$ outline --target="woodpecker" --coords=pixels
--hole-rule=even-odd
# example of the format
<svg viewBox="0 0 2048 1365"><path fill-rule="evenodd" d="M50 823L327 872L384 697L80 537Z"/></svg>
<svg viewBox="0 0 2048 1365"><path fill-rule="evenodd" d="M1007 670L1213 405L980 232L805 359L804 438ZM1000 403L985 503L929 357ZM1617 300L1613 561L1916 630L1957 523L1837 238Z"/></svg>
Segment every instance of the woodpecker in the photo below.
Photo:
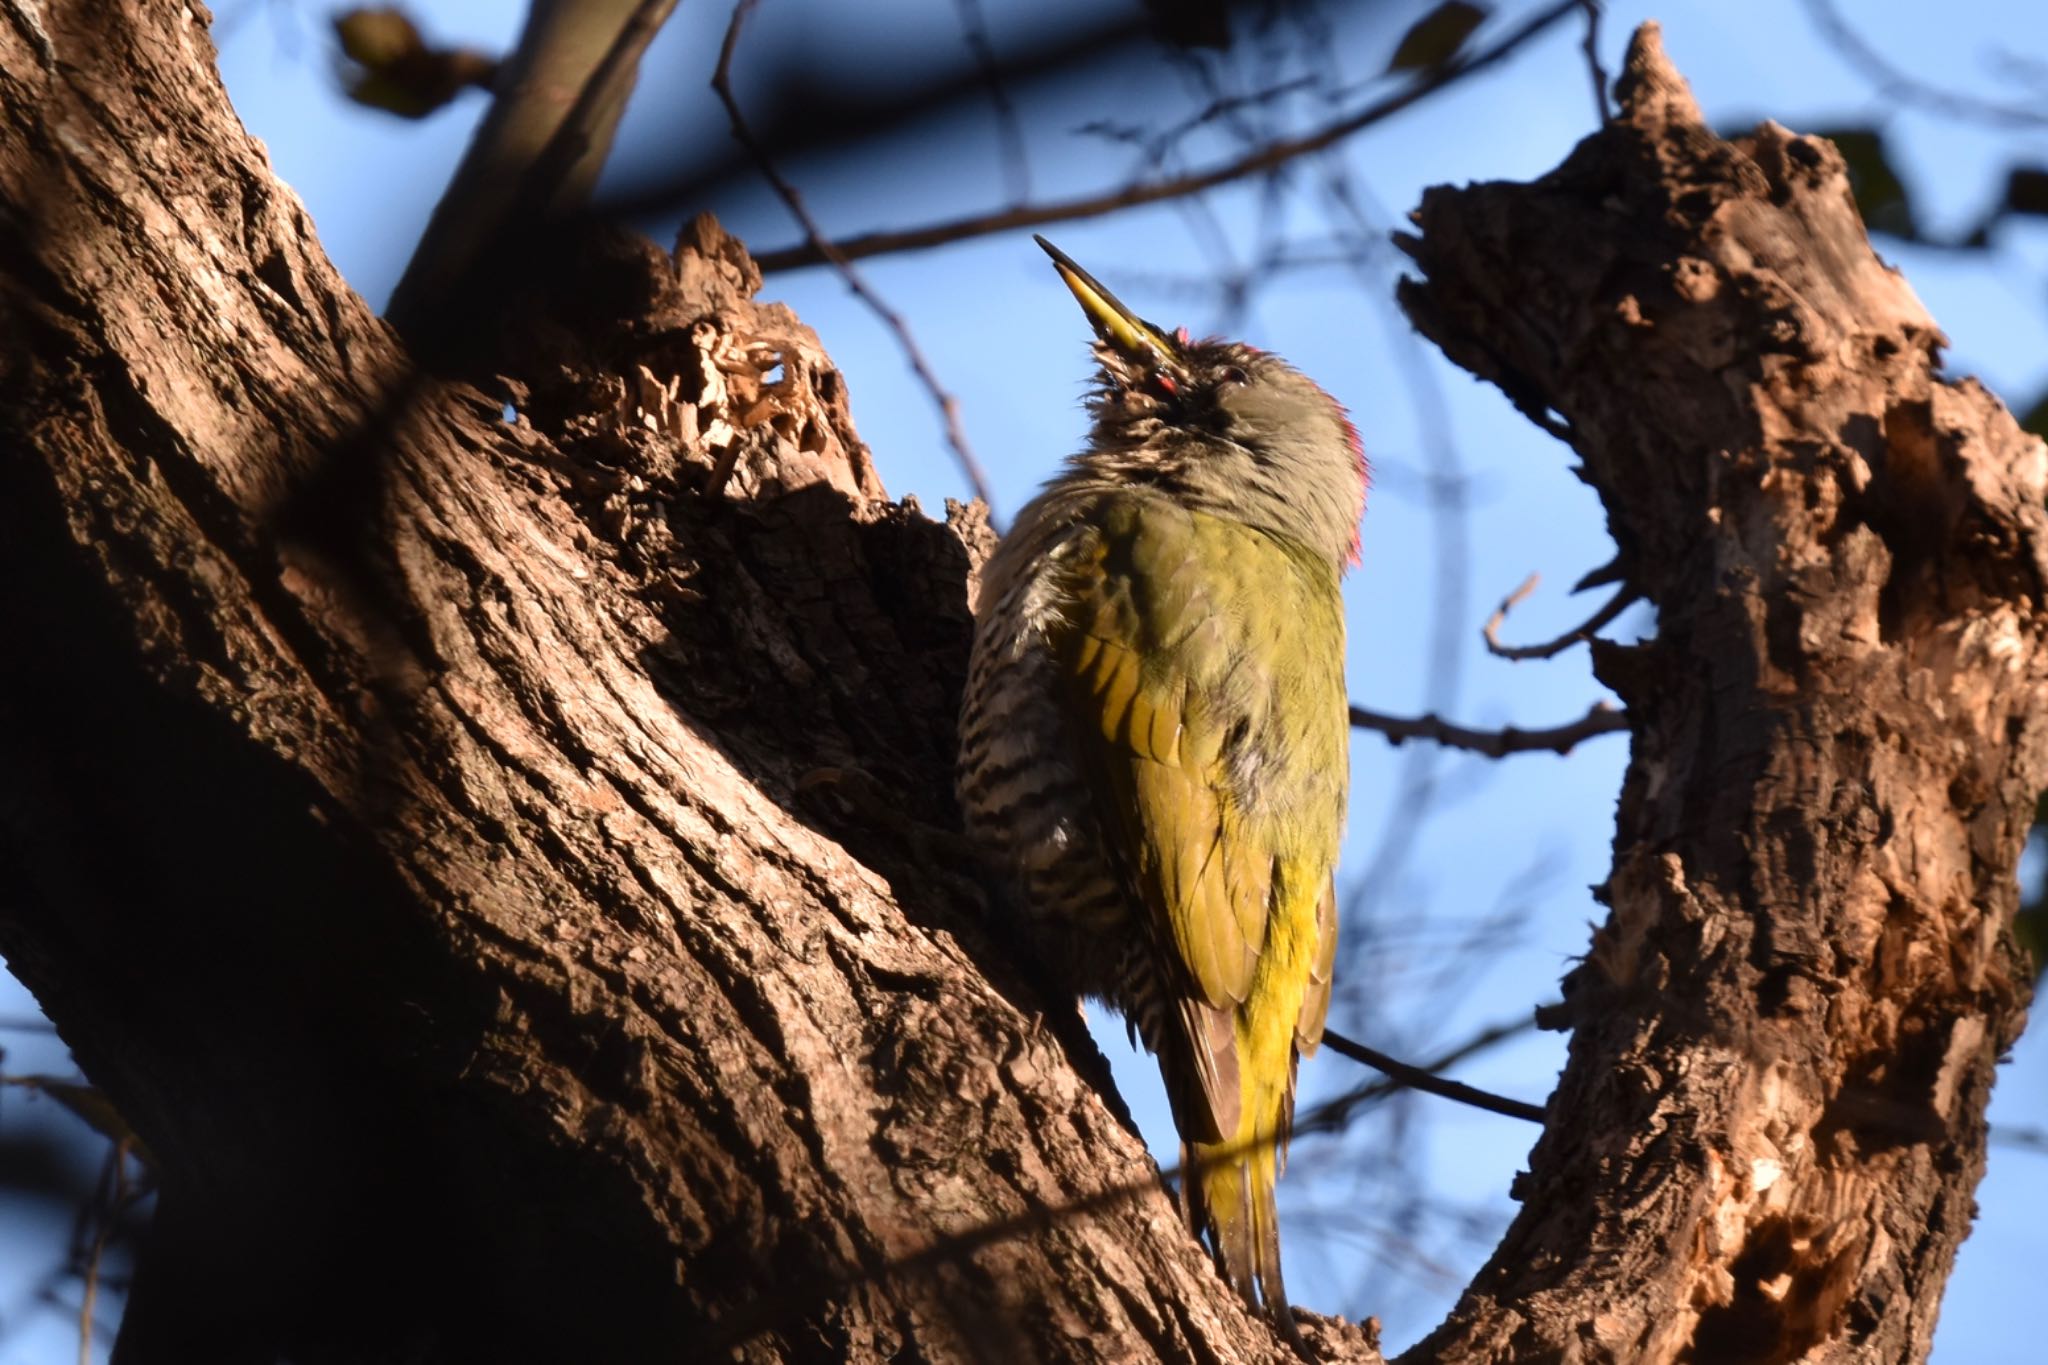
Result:
<svg viewBox="0 0 2048 1365"><path fill-rule="evenodd" d="M1274 1191L1292 1118L1297 1063L1323 1035L1337 933L1334 880L1348 786L1348 719L1340 577L1357 559L1369 471L1356 432L1338 403L1284 360L1241 343L1166 332L1136 315L1055 246L1038 237L1096 332L1090 438L1019 516L982 573L956 780L969 833L1013 885L1026 937L1061 981L1118 1009L1159 1062L1183 1148L1185 1209L1237 1291L1299 1345L1282 1280Z"/></svg>

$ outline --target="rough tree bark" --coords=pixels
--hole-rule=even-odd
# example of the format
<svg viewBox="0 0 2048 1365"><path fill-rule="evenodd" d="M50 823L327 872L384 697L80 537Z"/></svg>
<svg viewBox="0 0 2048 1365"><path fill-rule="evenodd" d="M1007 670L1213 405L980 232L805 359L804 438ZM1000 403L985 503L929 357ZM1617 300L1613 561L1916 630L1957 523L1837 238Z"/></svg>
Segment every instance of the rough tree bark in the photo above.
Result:
<svg viewBox="0 0 2048 1365"><path fill-rule="evenodd" d="M2047 777L2048 454L1977 383L1939 375L1941 335L1899 274L1872 254L1833 146L1768 123L1734 143L1713 135L1648 25L1635 39L1619 86L1623 115L1538 183L1431 191L1407 247L1425 276L1402 290L1409 315L1446 353L1538 415L1555 412L1607 510L1620 574L1658 608L1655 641L1595 647L1596 672L1627 702L1634 738L1605 898L1613 913L1565 984L1571 1058L1518 1194L1523 1211L1447 1323L1411 1354L1430 1361L1904 1361L1925 1357L1947 1273L1973 1214L1994 1064L2020 1033L2029 980L2010 934L2017 859Z"/></svg>
<svg viewBox="0 0 2048 1365"><path fill-rule="evenodd" d="M670 257L638 241L596 237L519 323L502 396L408 372L401 348L319 256L307 218L228 109L201 14L172 5L9 5L1 30L10 446L4 481L6 908L0 946L152 1151L162 1180L160 1223L122 1333L127 1358L612 1360L976 1358L1087 1359L1110 1340L1143 1357L1274 1358L1271 1331L1237 1306L1185 1234L1148 1158L1039 1016L919 839L953 824L947 776L968 632L968 570L989 536L973 513L941 526L886 500L817 339L782 308L750 301L760 279L738 245L701 223Z"/></svg>
<svg viewBox="0 0 2048 1365"><path fill-rule="evenodd" d="M591 234L510 325L497 376L479 386L423 376L320 256L305 215L231 115L197 7L0 0L0 245L6 445L0 481L0 948L153 1152L164 1193L119 1348L124 1360L490 1360L1285 1359L1190 1242L1086 1045L989 937L951 855L947 772L973 565L990 537L972 511L938 524L886 500L816 337L772 303L740 246L701 222L667 255L628 238ZM1422 1359L1903 1359L1921 1350L1981 1161L1990 1064L2021 1018L2006 924L2020 836L2040 785L2042 455L1980 391L1933 377L1933 327L1863 243L1831 151L1769 128L1739 148L1708 136L1654 48L1638 49L1628 114L1542 183L1432 196L1410 308L1454 356L1569 421L1635 577L1662 612L1657 643L1600 655L1638 720L1607 927L1572 983L1573 1057L1508 1243ZM1326 1358L1378 1359L1356 1327L1310 1325Z"/></svg>

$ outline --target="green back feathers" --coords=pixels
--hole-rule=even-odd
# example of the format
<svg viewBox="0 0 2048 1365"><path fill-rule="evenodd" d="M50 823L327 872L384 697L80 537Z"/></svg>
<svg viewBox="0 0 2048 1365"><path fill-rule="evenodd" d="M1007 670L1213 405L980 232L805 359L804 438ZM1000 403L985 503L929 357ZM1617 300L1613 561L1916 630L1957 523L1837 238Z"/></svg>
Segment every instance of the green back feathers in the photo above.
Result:
<svg viewBox="0 0 2048 1365"><path fill-rule="evenodd" d="M1341 828L1347 736L1341 675L1341 617L1334 569L1326 559L1264 532L1137 493L1104 498L1095 532L1064 556L1051 639L1079 756L1117 860L1138 894L1180 1027L1162 1059L1184 1138L1226 1143L1251 1132L1249 1105L1267 1135L1283 1124L1296 1044L1314 1046L1326 1006L1335 923L1328 893ZM1286 650L1327 631L1319 658L1292 658ZM1285 939L1284 963L1268 951Z"/></svg>

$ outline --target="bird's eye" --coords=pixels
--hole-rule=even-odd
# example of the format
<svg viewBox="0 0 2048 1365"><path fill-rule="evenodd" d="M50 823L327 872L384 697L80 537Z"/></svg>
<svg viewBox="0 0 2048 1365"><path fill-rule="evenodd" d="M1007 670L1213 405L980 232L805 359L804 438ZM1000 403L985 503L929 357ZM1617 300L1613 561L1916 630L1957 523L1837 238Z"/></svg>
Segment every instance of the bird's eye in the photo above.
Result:
<svg viewBox="0 0 2048 1365"><path fill-rule="evenodd" d="M1219 377L1219 383L1242 385L1248 383L1249 376L1245 370L1236 366L1231 366L1223 370Z"/></svg>

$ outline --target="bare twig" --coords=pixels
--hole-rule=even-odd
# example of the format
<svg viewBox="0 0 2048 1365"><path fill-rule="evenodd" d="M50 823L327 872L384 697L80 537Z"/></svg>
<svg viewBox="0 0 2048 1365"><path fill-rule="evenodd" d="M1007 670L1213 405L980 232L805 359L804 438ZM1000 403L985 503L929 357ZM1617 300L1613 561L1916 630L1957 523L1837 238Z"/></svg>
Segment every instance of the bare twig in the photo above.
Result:
<svg viewBox="0 0 2048 1365"><path fill-rule="evenodd" d="M1509 1099L1441 1078L1439 1072L1535 1027L1534 1015L1494 1025L1421 1067L1411 1066L1326 1030L1324 1040L1334 1051L1381 1071L1387 1078L1354 1090L1323 1104L1294 1126L1296 1132L1325 1131L1343 1128L1358 1105L1406 1089L1415 1089L1479 1106L1493 1112L1537 1122L1545 1121L1543 1107Z"/></svg>
<svg viewBox="0 0 2048 1365"><path fill-rule="evenodd" d="M1404 1088L1415 1089L1495 1113L1539 1123L1544 1122L1545 1112L1542 1106L1512 1099L1441 1077L1426 1069L1406 1063L1326 1029L1322 1042L1336 1052L1381 1072Z"/></svg>
<svg viewBox="0 0 2048 1365"><path fill-rule="evenodd" d="M1555 656L1573 645L1588 639L1619 616L1640 594L1632 584L1624 583L1609 601L1578 627L1550 641L1531 646L1509 646L1500 641L1498 632L1512 608L1530 595L1539 583L1540 575L1533 572L1512 592L1502 600L1485 625L1483 634L1487 650L1497 657L1513 660L1545 659Z"/></svg>
<svg viewBox="0 0 2048 1365"><path fill-rule="evenodd" d="M1193 132L1215 121L1235 118L1241 111L1273 103L1317 86L1318 77L1303 75L1249 92L1216 95L1201 110L1159 130L1144 125L1100 119L1084 123L1075 131L1140 151L1144 165L1155 174L1162 171L1170 153Z"/></svg>
<svg viewBox="0 0 2048 1365"><path fill-rule="evenodd" d="M1030 194L1030 176L1025 144L1017 111L1002 80L1000 68L979 0L956 0L964 39L985 81L996 117L1009 191L1014 198L1023 199Z"/></svg>
<svg viewBox="0 0 2048 1365"><path fill-rule="evenodd" d="M1609 81L1599 55L1600 24L1603 12L1603 0L1582 0L1582 7L1586 15L1586 23L1583 48L1592 84L1597 123L1603 125L1610 116Z"/></svg>
<svg viewBox="0 0 2048 1365"><path fill-rule="evenodd" d="M1532 572L1513 590L1502 599L1484 627L1484 634L1489 647L1498 654L1500 647L1497 638L1497 632L1511 609L1532 594L1540 582L1540 573Z"/></svg>
<svg viewBox="0 0 2048 1365"><path fill-rule="evenodd" d="M1442 383L1422 341L1392 305L1391 254L1385 249L1391 217L1345 164L1342 152L1332 150L1315 158L1330 206L1350 224L1351 270L1373 306L1367 311L1384 333L1387 352L1405 374L1403 387L1414 412L1428 466L1425 474L1432 563L1432 605L1423 675L1425 707L1439 713L1457 708L1466 658L1462 637L1471 587L1469 484ZM1438 804L1444 756L1431 747L1419 747L1402 756L1396 797L1343 911L1355 921L1377 890L1397 886L1420 845L1421 832Z"/></svg>
<svg viewBox="0 0 2048 1365"><path fill-rule="evenodd" d="M1290 95L1314 88L1318 79L1312 75L1303 75L1253 91L1234 94L1219 94L1200 111L1170 126L1152 139L1151 148L1155 161L1163 156L1166 150L1206 124L1242 111L1272 104Z"/></svg>
<svg viewBox="0 0 2048 1365"><path fill-rule="evenodd" d="M79 1324L79 1365L93 1365L92 1347L94 1318L101 1266L109 1237L135 1196L127 1181L126 1164L130 1148L126 1140L117 1140L111 1147L106 1165L102 1171L96 1203L92 1241L86 1260Z"/></svg>
<svg viewBox="0 0 2048 1365"><path fill-rule="evenodd" d="M1383 715L1354 705L1350 708L1351 725L1385 735L1395 746L1411 739L1419 739L1496 758L1524 752L1549 752L1564 755L1581 742L1594 736L1628 730L1627 714L1605 701L1598 701L1579 720L1560 726L1533 730L1510 726L1492 730L1477 730L1453 724L1432 713L1410 718Z"/></svg>
<svg viewBox="0 0 2048 1365"><path fill-rule="evenodd" d="M954 397L940 385L904 320L874 292L841 249L827 240L793 185L781 175L754 136L740 108L730 84L730 68L744 22L760 0L739 0L734 9L711 83L727 111L735 135L806 233L807 245L835 267L849 288L893 331L912 368L931 395L941 417L947 440L976 496L990 507L992 521L997 519L988 480L964 433Z"/></svg>
<svg viewBox="0 0 2048 1365"><path fill-rule="evenodd" d="M2031 85L2039 91L2048 92L2048 60L2014 52L1994 44L1987 55L1988 63L2006 79Z"/></svg>
<svg viewBox="0 0 2048 1365"><path fill-rule="evenodd" d="M1545 8L1490 48L1422 73L1397 92L1304 136L1271 142L1221 166L1165 181L1134 185L1106 193L1041 204L1019 206L915 229L873 233L829 244L814 236L803 244L756 257L764 272L866 257L940 245L994 233L1100 216L1128 207L1181 197L1274 169L1287 161L1332 145L1396 113L1469 74L1499 62L1579 7L1583 0L1565 0Z"/></svg>
<svg viewBox="0 0 2048 1365"><path fill-rule="evenodd" d="M95 1234L84 1276L84 1284L80 1308L78 1365L93 1365L92 1338L100 1264L104 1249L105 1233L103 1228Z"/></svg>
<svg viewBox="0 0 2048 1365"><path fill-rule="evenodd" d="M1845 60L1862 71L1888 100L1912 104L1946 116L2008 127L2026 128L2048 126L2048 109L2021 104L2007 104L1931 85L1893 63L1877 50L1836 10L1831 0L1805 0L1805 8L1817 28Z"/></svg>
<svg viewBox="0 0 2048 1365"><path fill-rule="evenodd" d="M2048 1156L2048 1130L2036 1127L2025 1127L2003 1124L1993 1124L1989 1136L1992 1143Z"/></svg>

